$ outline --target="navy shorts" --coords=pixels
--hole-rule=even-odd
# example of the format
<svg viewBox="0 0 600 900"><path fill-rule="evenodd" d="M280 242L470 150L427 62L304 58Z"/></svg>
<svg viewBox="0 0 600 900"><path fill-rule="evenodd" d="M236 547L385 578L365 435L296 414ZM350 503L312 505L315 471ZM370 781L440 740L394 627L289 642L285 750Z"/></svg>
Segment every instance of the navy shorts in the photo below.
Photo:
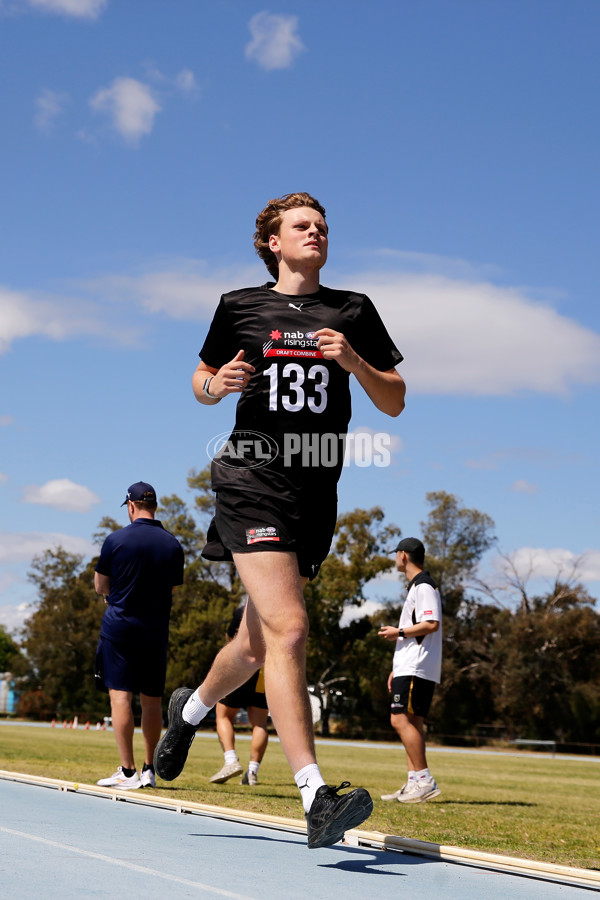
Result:
<svg viewBox="0 0 600 900"><path fill-rule="evenodd" d="M423 717L428 716L435 688L435 682L418 677L419 676L395 676L392 681L392 691L391 714L403 713Z"/></svg>
<svg viewBox="0 0 600 900"><path fill-rule="evenodd" d="M245 553L271 551L290 551L296 553L300 575L312 579L316 577L320 567L330 550L337 518L337 493L334 488L326 493L306 491L305 495L293 497L285 496L277 498L235 491L219 490L216 495L215 515L209 526L206 545L201 553L204 558L216 561L232 560L232 553Z"/></svg>
<svg viewBox="0 0 600 900"><path fill-rule="evenodd" d="M224 705L230 708L236 709L253 707L263 709L268 709L264 687L264 676L263 669L259 669L247 682L220 701Z"/></svg>
<svg viewBox="0 0 600 900"><path fill-rule="evenodd" d="M130 692L136 694L142 693L151 697L160 697L164 694L167 660L167 644L150 645L146 642L120 644L100 636L96 653L95 670L95 682L98 689L106 692L110 689Z"/></svg>

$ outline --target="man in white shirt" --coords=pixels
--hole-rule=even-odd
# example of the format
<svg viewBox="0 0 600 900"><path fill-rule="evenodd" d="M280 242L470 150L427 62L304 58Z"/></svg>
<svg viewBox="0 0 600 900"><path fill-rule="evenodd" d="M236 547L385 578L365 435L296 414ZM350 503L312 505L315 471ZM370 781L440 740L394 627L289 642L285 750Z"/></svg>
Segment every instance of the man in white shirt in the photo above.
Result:
<svg viewBox="0 0 600 900"><path fill-rule="evenodd" d="M382 800L397 800L403 803L416 803L431 799L441 793L427 766L424 729L424 721L429 711L435 687L440 682L442 650L442 629L441 598L436 584L427 572L423 571L425 548L419 539L410 537L401 540L396 549L396 565L409 581L407 595L401 614L398 627L385 625L380 628L379 635L386 640L396 642L392 671L388 679L388 688L392 694L391 724L405 746L408 770L408 780L400 789L391 794L382 795Z"/></svg>

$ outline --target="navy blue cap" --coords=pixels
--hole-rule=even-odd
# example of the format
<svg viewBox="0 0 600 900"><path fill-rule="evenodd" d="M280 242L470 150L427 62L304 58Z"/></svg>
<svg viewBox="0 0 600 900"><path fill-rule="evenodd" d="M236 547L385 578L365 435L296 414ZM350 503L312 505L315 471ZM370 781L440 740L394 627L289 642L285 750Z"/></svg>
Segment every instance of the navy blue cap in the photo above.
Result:
<svg viewBox="0 0 600 900"><path fill-rule="evenodd" d="M125 505L129 501L146 501L152 503L157 503L156 493L153 487L148 483L140 481L131 485L128 490L127 495L121 506Z"/></svg>
<svg viewBox="0 0 600 900"><path fill-rule="evenodd" d="M401 540L395 549L395 552L404 551L409 553L416 552L425 553L425 549L423 543L418 539L413 537L409 537Z"/></svg>

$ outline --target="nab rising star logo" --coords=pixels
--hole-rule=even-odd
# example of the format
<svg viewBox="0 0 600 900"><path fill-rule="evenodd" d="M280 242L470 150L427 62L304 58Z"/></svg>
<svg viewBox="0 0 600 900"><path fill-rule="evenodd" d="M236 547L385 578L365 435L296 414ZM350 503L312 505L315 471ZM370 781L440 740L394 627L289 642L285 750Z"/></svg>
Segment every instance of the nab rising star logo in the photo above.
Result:
<svg viewBox="0 0 600 900"><path fill-rule="evenodd" d="M272 357L295 357L323 359L323 355L318 348L314 331L304 332L300 330L288 332L275 328L270 331L268 339L263 343L263 354L265 358Z"/></svg>

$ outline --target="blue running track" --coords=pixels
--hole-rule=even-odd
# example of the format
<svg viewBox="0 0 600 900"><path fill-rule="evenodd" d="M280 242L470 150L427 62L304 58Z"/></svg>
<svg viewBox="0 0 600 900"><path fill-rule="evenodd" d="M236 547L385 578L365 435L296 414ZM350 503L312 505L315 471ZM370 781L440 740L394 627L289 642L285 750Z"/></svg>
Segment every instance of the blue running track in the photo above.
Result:
<svg viewBox="0 0 600 900"><path fill-rule="evenodd" d="M576 886L414 855L410 853L339 844L332 848L308 851L304 833L202 815L187 814L163 807L129 802L115 802L114 795L96 796L0 778L0 896L25 900L126 897L153 900L188 898L234 898L238 900L311 900L400 900L430 900L441 895L447 900L582 900L589 891L600 891L600 879L596 886Z"/></svg>

